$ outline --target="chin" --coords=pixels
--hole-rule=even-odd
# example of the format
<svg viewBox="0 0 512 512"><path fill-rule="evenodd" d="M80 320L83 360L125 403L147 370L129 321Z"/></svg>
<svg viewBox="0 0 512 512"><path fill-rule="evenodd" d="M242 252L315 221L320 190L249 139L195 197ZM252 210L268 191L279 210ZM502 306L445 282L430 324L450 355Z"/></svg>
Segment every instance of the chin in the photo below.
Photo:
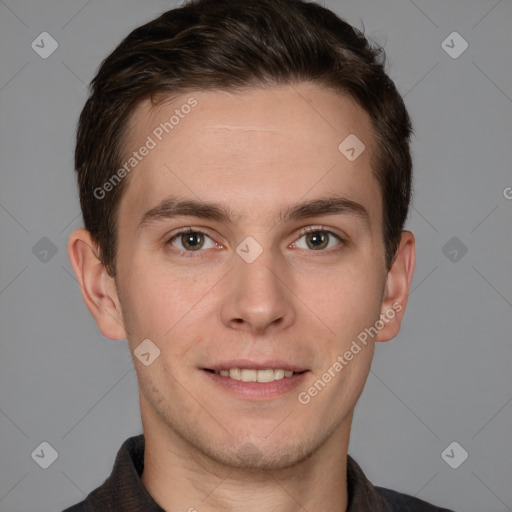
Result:
<svg viewBox="0 0 512 512"><path fill-rule="evenodd" d="M225 465L239 469L256 469L266 471L279 470L289 468L294 466L306 459L313 453L314 447L309 444L291 443L285 444L280 442L278 446L265 442L258 442L258 439L253 441L243 442L237 447L232 444L224 450L219 453L209 453L210 457Z"/></svg>

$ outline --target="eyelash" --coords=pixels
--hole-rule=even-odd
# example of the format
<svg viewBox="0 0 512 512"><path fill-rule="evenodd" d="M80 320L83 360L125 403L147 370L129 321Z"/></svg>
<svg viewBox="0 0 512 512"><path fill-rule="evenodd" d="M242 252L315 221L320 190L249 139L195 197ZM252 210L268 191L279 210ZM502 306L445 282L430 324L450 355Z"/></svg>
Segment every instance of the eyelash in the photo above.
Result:
<svg viewBox="0 0 512 512"><path fill-rule="evenodd" d="M213 240L207 233L199 229L194 229L192 226L181 230L176 233L165 242L165 246L170 248L171 252L175 252L184 257L188 257L193 258L203 256L195 253L199 253L206 252L200 249L197 251L185 251L173 247L172 242L181 235L185 233L199 233L204 235ZM336 233L323 226L315 226L311 227L305 228L299 233L297 240L310 233L324 232L337 239L340 243L334 248L316 251L310 250L310 252L333 252L340 251L346 243L346 240Z"/></svg>

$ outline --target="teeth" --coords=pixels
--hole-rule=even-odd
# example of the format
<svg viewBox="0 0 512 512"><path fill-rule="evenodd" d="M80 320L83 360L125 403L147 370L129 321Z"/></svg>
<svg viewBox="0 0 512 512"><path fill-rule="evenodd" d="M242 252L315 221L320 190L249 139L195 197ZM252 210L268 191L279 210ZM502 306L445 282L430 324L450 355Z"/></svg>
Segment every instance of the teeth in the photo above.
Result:
<svg viewBox="0 0 512 512"><path fill-rule="evenodd" d="M280 380L286 377L291 377L294 373L293 371L278 369L266 369L262 370L246 369L232 368L234 369L215 371L215 373L225 377L229 377L235 380L246 382L258 382L262 383L271 382L275 380Z"/></svg>
<svg viewBox="0 0 512 512"><path fill-rule="evenodd" d="M284 378L286 372L285 371L281 369L276 369L278 370L274 370L274 380L280 380ZM291 372L292 374L294 373L292 372ZM289 376L291 376L290 374Z"/></svg>
<svg viewBox="0 0 512 512"><path fill-rule="evenodd" d="M241 376L240 371L239 369L231 369L230 368L229 373L230 378L237 380L241 380Z"/></svg>

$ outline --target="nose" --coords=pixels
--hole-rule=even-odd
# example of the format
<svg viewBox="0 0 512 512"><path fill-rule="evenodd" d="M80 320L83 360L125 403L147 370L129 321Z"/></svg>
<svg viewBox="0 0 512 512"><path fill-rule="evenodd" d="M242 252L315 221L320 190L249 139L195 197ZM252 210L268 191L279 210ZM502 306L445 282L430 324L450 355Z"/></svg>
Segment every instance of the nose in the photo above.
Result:
<svg viewBox="0 0 512 512"><path fill-rule="evenodd" d="M224 325L237 330L255 333L262 333L269 330L284 329L290 326L295 320L296 313L295 296L292 291L290 280L289 270L284 261L267 248L255 260L249 263L237 254L234 257L234 267L229 273L224 283L223 300L221 311L221 315Z"/></svg>

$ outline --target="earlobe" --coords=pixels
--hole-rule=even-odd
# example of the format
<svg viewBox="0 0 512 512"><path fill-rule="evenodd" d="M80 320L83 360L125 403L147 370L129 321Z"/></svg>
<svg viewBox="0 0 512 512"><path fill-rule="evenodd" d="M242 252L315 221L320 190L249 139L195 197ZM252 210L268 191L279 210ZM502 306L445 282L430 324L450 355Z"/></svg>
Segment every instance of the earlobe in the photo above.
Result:
<svg viewBox="0 0 512 512"><path fill-rule="evenodd" d="M117 293L114 278L109 275L98 256L97 244L93 240L89 231L80 227L71 234L68 244L68 256L80 286L82 296L86 305L96 322L102 334L109 339L117 340L124 339L126 336L120 303Z"/></svg>
<svg viewBox="0 0 512 512"><path fill-rule="evenodd" d="M394 338L400 330L401 322L406 308L415 265L415 242L414 235L408 231L403 231L401 237L400 243L398 248L392 265L388 272L380 318L382 327L375 339L377 341L388 341Z"/></svg>

